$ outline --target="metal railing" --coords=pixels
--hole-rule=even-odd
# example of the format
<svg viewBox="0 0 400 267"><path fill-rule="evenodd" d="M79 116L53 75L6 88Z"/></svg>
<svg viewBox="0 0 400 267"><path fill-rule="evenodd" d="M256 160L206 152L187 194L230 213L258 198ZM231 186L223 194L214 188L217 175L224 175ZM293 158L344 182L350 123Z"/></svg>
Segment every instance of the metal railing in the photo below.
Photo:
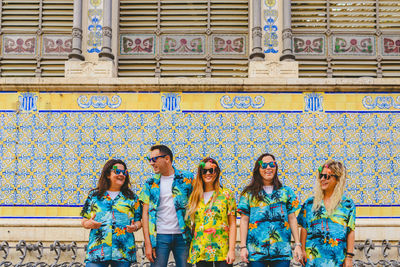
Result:
<svg viewBox="0 0 400 267"><path fill-rule="evenodd" d="M78 246L76 242L66 244L56 241L45 247L42 242L32 243L28 243L21 239L16 245L10 245L7 241L3 241L0 245L0 267L83 267L84 263L77 260L79 250L85 252L87 249L87 245L82 246ZM380 243L375 243L368 239L363 243L355 244L355 248L356 256L353 265L354 267L369 266L376 267L381 266L400 267L400 241L395 244L385 240ZM139 257L138 262L133 263L131 267L148 267L150 265L145 256L143 242L137 248ZM18 255L20 253L18 262L12 262L9 260L11 252L15 251ZM52 262L46 262L42 260L45 254L48 256L54 256ZM243 262L237 262L233 266L244 267L248 265ZM60 261L62 255L71 260L64 262ZM298 263L292 262L290 266L302 266ZM168 265L170 267L176 266L172 260ZM36 258L36 261L30 261L24 262L28 259ZM239 245L236 248L237 255L239 252ZM388 257L391 253L392 257ZM375 252L374 256L371 254ZM393 254L395 254L394 259L393 258Z"/></svg>

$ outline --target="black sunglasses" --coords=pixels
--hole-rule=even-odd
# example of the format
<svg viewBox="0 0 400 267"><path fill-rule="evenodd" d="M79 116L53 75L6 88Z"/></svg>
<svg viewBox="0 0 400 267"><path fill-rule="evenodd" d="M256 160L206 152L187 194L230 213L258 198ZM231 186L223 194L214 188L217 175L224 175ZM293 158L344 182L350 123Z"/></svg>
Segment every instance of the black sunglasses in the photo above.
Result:
<svg viewBox="0 0 400 267"><path fill-rule="evenodd" d="M338 175L329 174L331 175L327 174L320 174L319 177L320 181L323 177L324 178L327 180L330 180L331 177L336 177L334 178L338 179Z"/></svg>
<svg viewBox="0 0 400 267"><path fill-rule="evenodd" d="M213 174L214 172L214 168L204 169L206 168L202 169L202 174L204 175L208 173Z"/></svg>
<svg viewBox="0 0 400 267"><path fill-rule="evenodd" d="M168 156L166 155L160 155L155 157L149 158L151 157L146 157L146 158L150 163L153 162L155 163L156 162L158 158L162 158Z"/></svg>

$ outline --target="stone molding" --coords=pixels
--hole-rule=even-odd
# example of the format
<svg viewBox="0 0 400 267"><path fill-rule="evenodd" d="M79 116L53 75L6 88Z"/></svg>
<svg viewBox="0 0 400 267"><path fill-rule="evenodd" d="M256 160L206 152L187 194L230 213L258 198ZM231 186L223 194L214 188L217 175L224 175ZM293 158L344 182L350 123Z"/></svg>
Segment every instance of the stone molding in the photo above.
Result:
<svg viewBox="0 0 400 267"><path fill-rule="evenodd" d="M100 61L96 62L82 61L65 61L65 78L94 77L101 77L110 78L115 77L115 73L113 61Z"/></svg>
<svg viewBox="0 0 400 267"><path fill-rule="evenodd" d="M270 62L266 61L250 61L249 64L249 77L252 78L262 77L289 78L298 78L298 62L282 62L274 61Z"/></svg>

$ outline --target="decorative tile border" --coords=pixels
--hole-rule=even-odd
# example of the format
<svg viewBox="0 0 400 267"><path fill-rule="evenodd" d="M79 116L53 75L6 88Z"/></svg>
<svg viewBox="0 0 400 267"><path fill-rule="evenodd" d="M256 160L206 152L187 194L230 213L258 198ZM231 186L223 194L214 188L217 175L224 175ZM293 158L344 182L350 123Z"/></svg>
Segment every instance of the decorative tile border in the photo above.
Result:
<svg viewBox="0 0 400 267"><path fill-rule="evenodd" d="M72 52L72 37L70 36L58 35L43 35L42 40L43 38L42 55L44 55L65 56Z"/></svg>
<svg viewBox="0 0 400 267"><path fill-rule="evenodd" d="M35 35L24 35L8 34L4 34L3 37L3 55L36 55L37 51L37 36Z"/></svg>
<svg viewBox="0 0 400 267"><path fill-rule="evenodd" d="M161 35L161 44L160 51L161 49L161 54L166 55L204 55L206 47L206 39L205 35Z"/></svg>
<svg viewBox="0 0 400 267"><path fill-rule="evenodd" d="M400 96L396 96L398 97L396 98L392 96L378 96L374 97L370 96L365 96L362 101L363 106L367 109L373 109L377 108L382 110L394 108L395 109L400 109Z"/></svg>
<svg viewBox="0 0 400 267"><path fill-rule="evenodd" d="M320 93L306 93L304 97L305 105L305 112L323 112L323 95Z"/></svg>
<svg viewBox="0 0 400 267"><path fill-rule="evenodd" d="M400 56L400 36L398 35L382 35L381 38L381 47L382 51L381 52L383 56Z"/></svg>
<svg viewBox="0 0 400 267"><path fill-rule="evenodd" d="M180 93L161 93L161 112L181 112L181 97Z"/></svg>
<svg viewBox="0 0 400 267"><path fill-rule="evenodd" d="M211 45L212 49L211 53L215 55L246 55L247 51L246 52L247 44L246 35L230 35L226 34L222 35L212 35L211 37L212 43Z"/></svg>
<svg viewBox="0 0 400 267"><path fill-rule="evenodd" d="M263 1L265 3L264 10L264 26L263 28L265 33L264 34L264 53L278 53L278 28L277 24L278 16L278 11L276 3L276 0L267 0Z"/></svg>
<svg viewBox="0 0 400 267"><path fill-rule="evenodd" d="M103 13L103 0L90 0L89 3L87 18L88 18L88 29L87 52L89 53L100 53L102 45L102 35Z"/></svg>
<svg viewBox="0 0 400 267"><path fill-rule="evenodd" d="M156 35L150 34L120 34L120 55L155 55L156 47Z"/></svg>
<svg viewBox="0 0 400 267"><path fill-rule="evenodd" d="M82 95L78 97L77 102L78 106L84 109L87 109L91 107L98 109L103 109L107 107L110 108L115 109L119 107L121 105L122 101L121 97L118 95L113 95L110 99L109 96L103 95L93 95L89 97L86 96L86 95Z"/></svg>
<svg viewBox="0 0 400 267"><path fill-rule="evenodd" d="M326 53L326 40L325 35L294 35L292 39L294 54L299 55L321 56L324 56Z"/></svg>
<svg viewBox="0 0 400 267"><path fill-rule="evenodd" d="M247 95L243 96L235 96L231 98L229 95L225 95L221 97L220 102L222 107L226 109L238 108L239 109L249 109L250 107L255 109L259 109L263 107L265 103L265 99L263 96L259 95L255 96L254 98L250 96Z"/></svg>
<svg viewBox="0 0 400 267"><path fill-rule="evenodd" d="M375 36L369 35L371 36L365 36L343 35L332 35L332 55L343 55L366 56L375 56L376 52L376 47Z"/></svg>

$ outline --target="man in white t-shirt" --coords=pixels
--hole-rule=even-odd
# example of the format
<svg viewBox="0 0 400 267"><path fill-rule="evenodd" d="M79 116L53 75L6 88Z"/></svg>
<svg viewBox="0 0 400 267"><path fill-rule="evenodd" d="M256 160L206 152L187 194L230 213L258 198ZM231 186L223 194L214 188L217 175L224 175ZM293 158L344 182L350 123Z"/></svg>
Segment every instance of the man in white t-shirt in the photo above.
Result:
<svg viewBox="0 0 400 267"><path fill-rule="evenodd" d="M187 260L189 247L191 240L191 231L185 222L186 206L192 190L192 186L193 174L189 172L175 169L172 164L173 160L173 155L171 150L165 145L156 145L151 147L149 161L154 171L154 176L146 180L139 197L143 205L143 217L142 217L145 246L145 254L151 263L151 267L166 267L171 250L174 256L177 267L184 267L188 266Z"/></svg>

